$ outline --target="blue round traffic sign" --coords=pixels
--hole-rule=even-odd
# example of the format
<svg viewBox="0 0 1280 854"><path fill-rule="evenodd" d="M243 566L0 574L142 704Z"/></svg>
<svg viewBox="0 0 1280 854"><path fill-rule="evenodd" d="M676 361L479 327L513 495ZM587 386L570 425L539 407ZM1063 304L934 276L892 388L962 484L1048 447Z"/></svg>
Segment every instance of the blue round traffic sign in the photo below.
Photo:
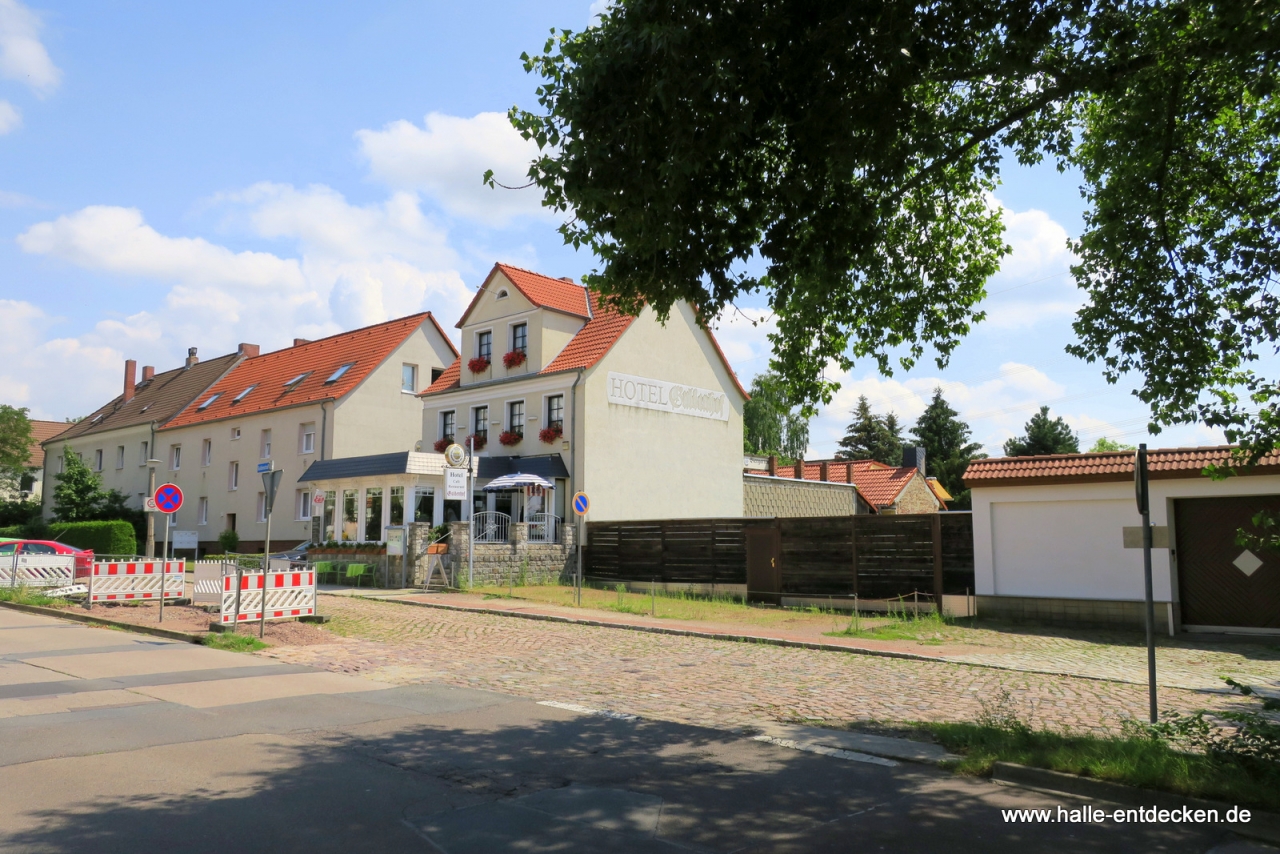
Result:
<svg viewBox="0 0 1280 854"><path fill-rule="evenodd" d="M572 506L576 514L580 515L584 515L588 512L590 505L590 501L586 493L579 492L574 495L572 502Z"/></svg>
<svg viewBox="0 0 1280 854"><path fill-rule="evenodd" d="M156 489L154 500L158 510L165 513L173 513L180 509L183 503L183 494L180 488L174 484L165 484Z"/></svg>

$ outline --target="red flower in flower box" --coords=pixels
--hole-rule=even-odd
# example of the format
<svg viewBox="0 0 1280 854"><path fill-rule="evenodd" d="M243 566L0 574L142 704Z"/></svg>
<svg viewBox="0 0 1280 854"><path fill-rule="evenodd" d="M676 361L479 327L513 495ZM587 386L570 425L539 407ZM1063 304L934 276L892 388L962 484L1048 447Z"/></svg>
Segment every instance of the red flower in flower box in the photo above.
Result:
<svg viewBox="0 0 1280 854"><path fill-rule="evenodd" d="M523 350L514 350L504 354L503 359L504 366L508 369L513 368L522 364L526 361L526 352Z"/></svg>
<svg viewBox="0 0 1280 854"><path fill-rule="evenodd" d="M542 442L550 444L562 437L563 433L563 429L561 425L557 424L550 427L544 428L539 432L539 437Z"/></svg>
<svg viewBox="0 0 1280 854"><path fill-rule="evenodd" d="M474 441L473 449L477 451L482 450L487 443L487 434L483 433L477 433L475 434L471 434L463 443L464 448L469 441Z"/></svg>
<svg viewBox="0 0 1280 854"><path fill-rule="evenodd" d="M446 449L453 441L452 437L445 437L436 441L433 446L436 453L443 453Z"/></svg>
<svg viewBox="0 0 1280 854"><path fill-rule="evenodd" d="M468 367L471 373L476 374L482 373L488 369L491 363L489 357L476 357L469 360Z"/></svg>
<svg viewBox="0 0 1280 854"><path fill-rule="evenodd" d="M499 436L499 440L502 445L509 447L521 443L524 434L512 431L505 431Z"/></svg>

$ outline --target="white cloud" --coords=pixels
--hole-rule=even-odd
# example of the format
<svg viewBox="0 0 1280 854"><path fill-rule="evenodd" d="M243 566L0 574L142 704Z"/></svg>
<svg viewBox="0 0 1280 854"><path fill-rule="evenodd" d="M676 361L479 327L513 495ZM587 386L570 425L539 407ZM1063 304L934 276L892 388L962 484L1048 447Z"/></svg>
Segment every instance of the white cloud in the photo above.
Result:
<svg viewBox="0 0 1280 854"><path fill-rule="evenodd" d="M1045 212L1037 209L1016 212L1000 204L1005 230L1005 238L1013 251L1001 261L1001 273L1009 277L1034 279L1038 276L1058 272L1070 264L1073 257L1067 245L1068 235L1065 229Z"/></svg>
<svg viewBox="0 0 1280 854"><path fill-rule="evenodd" d="M62 73L54 64L39 38L40 20L36 15L16 0L0 0L0 77L25 83L39 96L50 94L58 87Z"/></svg>
<svg viewBox="0 0 1280 854"><path fill-rule="evenodd" d="M589 26L597 26L602 15L611 8L613 4L612 0L593 0L589 8Z"/></svg>
<svg viewBox="0 0 1280 854"><path fill-rule="evenodd" d="M1003 330L1029 328L1042 321L1073 316L1082 304L1083 299L1075 301L1055 300L1038 301L1022 300L1001 301L989 306L984 306L987 316L983 325L995 329Z"/></svg>
<svg viewBox="0 0 1280 854"><path fill-rule="evenodd" d="M749 388L755 376L768 370L772 347L767 335L776 331L776 321L769 310L757 308L737 309L730 307L710 326L723 352L744 386Z"/></svg>
<svg viewBox="0 0 1280 854"><path fill-rule="evenodd" d="M36 200L28 196L18 193L0 190L0 208L17 208L35 206L39 204ZM2 112L3 107L0 107L0 112Z"/></svg>
<svg viewBox="0 0 1280 854"><path fill-rule="evenodd" d="M485 112L468 119L432 112L425 117L423 128L402 119L388 124L380 130L361 130L356 133L362 156L368 161L372 177L394 189L426 192L450 214L471 219L492 227L504 227L515 217L528 216L549 219L552 215L541 206L542 192L536 187L514 190L487 187L481 181L486 170L493 169L497 181L512 187L527 184L527 169L539 152L535 143L522 139L503 113Z"/></svg>
<svg viewBox="0 0 1280 854"><path fill-rule="evenodd" d="M0 135L5 135L22 126L22 119L20 111L9 102L5 100L0 100Z"/></svg>

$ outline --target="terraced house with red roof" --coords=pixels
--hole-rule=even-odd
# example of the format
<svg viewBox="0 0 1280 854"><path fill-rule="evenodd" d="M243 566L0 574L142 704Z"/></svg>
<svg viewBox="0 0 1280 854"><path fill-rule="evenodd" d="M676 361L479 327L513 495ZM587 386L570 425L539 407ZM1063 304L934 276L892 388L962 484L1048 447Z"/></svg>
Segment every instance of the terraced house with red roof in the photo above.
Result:
<svg viewBox="0 0 1280 854"><path fill-rule="evenodd" d="M490 271L459 321L461 351L444 372L421 392L420 451L335 460L313 466L307 481L358 506L369 490L411 489L414 520L441 524L485 510L504 513L517 524L536 512L568 517L567 498L580 489L590 494L592 520L742 516L742 408L747 397L710 331L700 325L689 305L677 305L664 325L648 307L633 318L605 308L582 285L499 263ZM444 501L442 451L454 443L475 443L477 476L470 501ZM537 475L553 486L549 490L485 492L483 487L497 477L517 473ZM346 518L333 522L337 529L348 525Z"/></svg>
<svg viewBox="0 0 1280 854"><path fill-rule="evenodd" d="M272 516L272 541L284 546L333 533L313 530L314 507L311 490L298 480L313 461L409 449L421 438L421 405L416 393L457 359L457 349L429 311L312 341L297 338L290 347L262 354L254 345L241 345L238 362L155 429L153 452L160 462L157 481L177 483L185 492L185 504L173 519L175 528L197 531L202 549L214 548L220 532L230 529L240 534L242 551L260 549L266 532L265 503L259 465L268 465L284 472ZM373 535L358 538L378 540L395 513L395 495L377 495L374 507L358 509Z"/></svg>

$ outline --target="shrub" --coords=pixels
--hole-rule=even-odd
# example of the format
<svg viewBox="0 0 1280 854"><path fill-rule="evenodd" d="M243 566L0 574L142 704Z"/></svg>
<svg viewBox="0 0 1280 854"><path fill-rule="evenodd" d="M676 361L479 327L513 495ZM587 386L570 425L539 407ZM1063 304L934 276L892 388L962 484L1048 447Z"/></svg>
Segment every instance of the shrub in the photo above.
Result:
<svg viewBox="0 0 1280 854"><path fill-rule="evenodd" d="M9 538L21 538L23 535L23 526L19 525L13 525L15 526L4 527L0 527L0 537Z"/></svg>
<svg viewBox="0 0 1280 854"><path fill-rule="evenodd" d="M56 522L48 525L49 536L60 542L82 549L93 550L96 554L117 555L137 555L137 542L133 525L128 522L120 520L104 521Z"/></svg>
<svg viewBox="0 0 1280 854"><path fill-rule="evenodd" d="M224 553L235 553L239 545L240 539L237 533L233 530L228 529L220 533L218 537L218 541L221 548Z"/></svg>
<svg viewBox="0 0 1280 854"><path fill-rule="evenodd" d="M32 499L28 501L0 501L0 526L16 527L26 523L34 516L41 515L41 503Z"/></svg>

